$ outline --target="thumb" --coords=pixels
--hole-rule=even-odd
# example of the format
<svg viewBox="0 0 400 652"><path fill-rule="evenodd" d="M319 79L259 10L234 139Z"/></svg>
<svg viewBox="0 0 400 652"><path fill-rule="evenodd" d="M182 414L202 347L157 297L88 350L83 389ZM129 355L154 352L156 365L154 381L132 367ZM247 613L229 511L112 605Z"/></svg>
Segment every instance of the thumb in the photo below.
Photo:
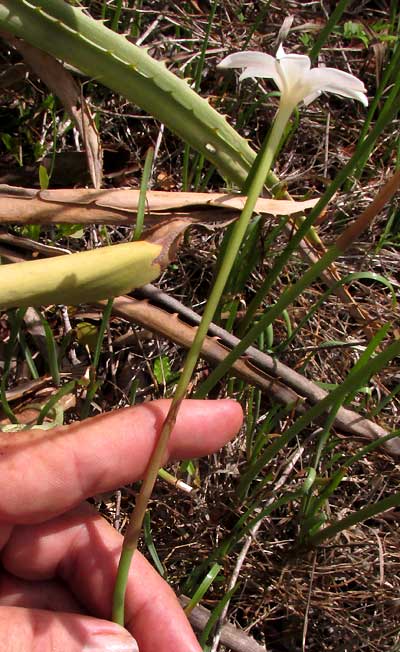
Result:
<svg viewBox="0 0 400 652"><path fill-rule="evenodd" d="M19 652L24 649L33 652L95 652L138 652L138 647L134 638L122 627L108 621L70 613L59 613L36 609L27 609L19 607L0 607L0 652Z"/></svg>

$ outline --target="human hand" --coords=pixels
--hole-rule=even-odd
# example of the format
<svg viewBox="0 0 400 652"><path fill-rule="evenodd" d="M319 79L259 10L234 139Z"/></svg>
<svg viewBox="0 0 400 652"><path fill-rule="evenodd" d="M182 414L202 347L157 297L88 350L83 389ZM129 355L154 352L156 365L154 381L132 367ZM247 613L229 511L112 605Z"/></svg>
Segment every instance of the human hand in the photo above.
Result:
<svg viewBox="0 0 400 652"><path fill-rule="evenodd" d="M0 652L132 652L137 649L135 638L141 652L199 652L200 648L173 591L138 551L134 555L126 596L126 630L109 621L117 566L123 537L83 500L97 493L105 492L143 477L158 434L168 410L169 401L162 400L119 411L49 431L37 430L2 434L0 440L0 544L2 567L0 578ZM168 447L168 459L199 457L218 449L239 430L242 419L241 407L232 400L217 401L184 401Z"/></svg>

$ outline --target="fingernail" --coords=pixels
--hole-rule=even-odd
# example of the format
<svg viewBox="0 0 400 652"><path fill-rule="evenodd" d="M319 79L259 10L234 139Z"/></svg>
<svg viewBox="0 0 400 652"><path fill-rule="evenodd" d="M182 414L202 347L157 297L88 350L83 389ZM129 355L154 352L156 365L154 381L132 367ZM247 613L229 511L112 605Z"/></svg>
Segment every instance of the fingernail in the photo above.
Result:
<svg viewBox="0 0 400 652"><path fill-rule="evenodd" d="M125 633L122 631L117 633L100 633L90 636L90 639L84 647L82 652L139 652L138 646L134 638L127 632Z"/></svg>

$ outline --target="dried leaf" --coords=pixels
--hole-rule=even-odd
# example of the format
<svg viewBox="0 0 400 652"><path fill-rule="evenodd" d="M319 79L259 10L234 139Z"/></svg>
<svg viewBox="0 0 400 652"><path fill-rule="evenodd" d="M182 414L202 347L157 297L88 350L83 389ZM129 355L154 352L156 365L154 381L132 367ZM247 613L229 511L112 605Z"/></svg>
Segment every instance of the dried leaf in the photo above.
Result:
<svg viewBox="0 0 400 652"><path fill-rule="evenodd" d="M131 189L99 190L89 189L67 189L39 190L0 185L0 222L24 224L41 223L82 223L133 224L138 205L139 191ZM243 208L246 198L240 195L221 193L202 193L147 191L147 208L145 226L151 227L158 222L168 220L172 213L177 213L177 217L193 222L209 223L223 220L226 224L227 216L231 219ZM263 214L278 215L289 215L299 213L313 207L318 200L312 199L300 202L260 198L256 205L256 211Z"/></svg>

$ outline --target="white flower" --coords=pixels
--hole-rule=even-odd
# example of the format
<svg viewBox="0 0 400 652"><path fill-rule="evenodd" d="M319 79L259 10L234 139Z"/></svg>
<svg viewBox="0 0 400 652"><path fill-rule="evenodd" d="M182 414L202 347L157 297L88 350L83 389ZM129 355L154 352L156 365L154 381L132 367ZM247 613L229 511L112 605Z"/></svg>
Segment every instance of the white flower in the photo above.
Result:
<svg viewBox="0 0 400 652"><path fill-rule="evenodd" d="M281 103L294 108L301 100L307 105L323 92L329 92L360 101L364 106L368 105L365 86L359 79L348 73L332 68L325 67L311 68L311 62L308 56L284 53L283 46L279 46L276 57L260 52L254 51L237 52L226 57L217 66L221 68L243 68L239 80L258 77L273 79L281 92Z"/></svg>

